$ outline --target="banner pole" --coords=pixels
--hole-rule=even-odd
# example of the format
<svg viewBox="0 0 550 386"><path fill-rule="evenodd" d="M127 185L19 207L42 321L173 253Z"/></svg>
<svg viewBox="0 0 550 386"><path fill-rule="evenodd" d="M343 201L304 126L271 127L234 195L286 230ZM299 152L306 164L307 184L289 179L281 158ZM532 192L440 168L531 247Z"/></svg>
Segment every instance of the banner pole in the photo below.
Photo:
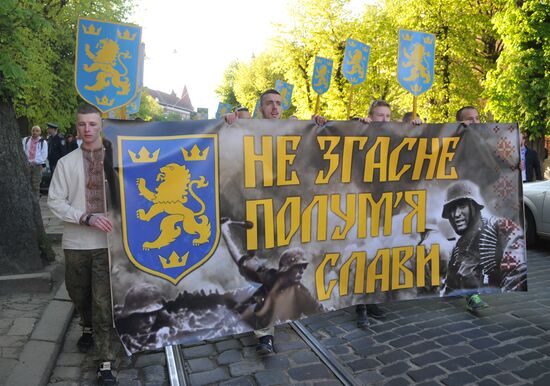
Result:
<svg viewBox="0 0 550 386"><path fill-rule="evenodd" d="M354 88L354 85L351 85L350 90L348 103L347 110L347 119L350 119L350 115L352 100Z"/></svg>
<svg viewBox="0 0 550 386"><path fill-rule="evenodd" d="M413 105L412 118L413 120L416 119L417 115L417 96L413 96Z"/></svg>
<svg viewBox="0 0 550 386"><path fill-rule="evenodd" d="M316 100L315 108L314 110L314 114L317 115L318 113L319 103L320 99L320 95L318 93Z"/></svg>

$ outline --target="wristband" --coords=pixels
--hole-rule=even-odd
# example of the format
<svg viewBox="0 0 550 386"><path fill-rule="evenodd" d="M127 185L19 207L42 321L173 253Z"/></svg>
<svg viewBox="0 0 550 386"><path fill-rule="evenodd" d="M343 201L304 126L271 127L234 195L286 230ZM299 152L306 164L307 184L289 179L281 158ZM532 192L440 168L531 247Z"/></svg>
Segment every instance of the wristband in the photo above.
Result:
<svg viewBox="0 0 550 386"><path fill-rule="evenodd" d="M93 214L88 214L84 222L85 225L90 226L90 219L92 218Z"/></svg>

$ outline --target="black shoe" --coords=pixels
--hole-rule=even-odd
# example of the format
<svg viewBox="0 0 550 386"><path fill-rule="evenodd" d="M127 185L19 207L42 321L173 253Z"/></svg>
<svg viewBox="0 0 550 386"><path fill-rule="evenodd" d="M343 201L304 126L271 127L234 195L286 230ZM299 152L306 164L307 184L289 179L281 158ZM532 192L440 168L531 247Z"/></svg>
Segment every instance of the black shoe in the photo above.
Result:
<svg viewBox="0 0 550 386"><path fill-rule="evenodd" d="M261 355L269 354L274 352L273 343L273 336L271 335L267 335L259 338L259 342L256 347L256 352Z"/></svg>
<svg viewBox="0 0 550 386"><path fill-rule="evenodd" d="M358 329L359 328L365 328L369 326L370 325L367 314L367 310L366 305L362 304L356 306L356 311L357 317L356 321Z"/></svg>
<svg viewBox="0 0 550 386"><path fill-rule="evenodd" d="M98 384L101 385L116 385L117 381L115 373L112 371L111 366L111 362L101 362L98 367L97 372L97 376Z"/></svg>
<svg viewBox="0 0 550 386"><path fill-rule="evenodd" d="M386 316L383 310L379 308L376 304L367 304L366 306L366 310L369 316L370 316L376 319L384 319L387 317Z"/></svg>
<svg viewBox="0 0 550 386"><path fill-rule="evenodd" d="M86 326L83 330L83 334L82 335L77 342L77 346L80 352L82 353L86 353L90 351L94 344L93 331L91 328L87 327Z"/></svg>

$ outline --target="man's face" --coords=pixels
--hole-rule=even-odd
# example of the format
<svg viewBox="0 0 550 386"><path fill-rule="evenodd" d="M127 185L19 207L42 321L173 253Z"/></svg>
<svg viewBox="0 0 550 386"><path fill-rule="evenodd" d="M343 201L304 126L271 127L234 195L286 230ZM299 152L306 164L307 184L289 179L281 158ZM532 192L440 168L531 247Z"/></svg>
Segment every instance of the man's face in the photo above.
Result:
<svg viewBox="0 0 550 386"><path fill-rule="evenodd" d="M48 130L48 134L51 136L54 136L56 134L57 130L55 128L49 127L48 126L47 132Z"/></svg>
<svg viewBox="0 0 550 386"><path fill-rule="evenodd" d="M251 117L249 111L245 110L240 110L242 111L237 111L237 115L238 119L251 119Z"/></svg>
<svg viewBox="0 0 550 386"><path fill-rule="evenodd" d="M96 147L101 144L101 140L100 136L101 130L101 118L99 114L95 113L91 113L87 114L77 114L77 130L82 141L86 146L84 147Z"/></svg>
<svg viewBox="0 0 550 386"><path fill-rule="evenodd" d="M521 140L521 147L525 147L525 144L527 140L527 136L524 134L522 134L521 137L520 142Z"/></svg>
<svg viewBox="0 0 550 386"><path fill-rule="evenodd" d="M32 137L36 139L37 138L40 136L41 132L40 128L38 127L33 127L31 133Z"/></svg>
<svg viewBox="0 0 550 386"><path fill-rule="evenodd" d="M451 225L457 234L463 235L467 230L472 217L471 208L468 200L461 200L450 206L448 210L449 218Z"/></svg>
<svg viewBox="0 0 550 386"><path fill-rule="evenodd" d="M391 111L389 107L385 106L378 106L373 109L371 114L370 117L371 118L373 122L390 122L391 118Z"/></svg>
<svg viewBox="0 0 550 386"><path fill-rule="evenodd" d="M288 276L290 281L293 283L299 283L301 280L304 272L307 266L306 264L301 264L303 265L295 265L290 268L288 272Z"/></svg>
<svg viewBox="0 0 550 386"><path fill-rule="evenodd" d="M264 95L262 99L262 103L260 107L260 111L264 119L280 119L282 111L282 99L281 95L272 93L274 94L268 94Z"/></svg>
<svg viewBox="0 0 550 386"><path fill-rule="evenodd" d="M462 121L467 123L469 124L473 124L480 123L480 119L478 111L475 109L466 109L461 113Z"/></svg>
<svg viewBox="0 0 550 386"><path fill-rule="evenodd" d="M134 318L134 322L137 330L142 332L143 333L147 333L151 332L151 330L157 318L157 313L154 312L150 313L136 314Z"/></svg>

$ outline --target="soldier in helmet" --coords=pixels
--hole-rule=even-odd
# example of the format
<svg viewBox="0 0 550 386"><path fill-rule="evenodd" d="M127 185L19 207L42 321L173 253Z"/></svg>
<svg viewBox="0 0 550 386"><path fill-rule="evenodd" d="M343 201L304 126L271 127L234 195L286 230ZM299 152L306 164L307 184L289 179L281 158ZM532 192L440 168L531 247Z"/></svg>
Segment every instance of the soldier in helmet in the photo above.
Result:
<svg viewBox="0 0 550 386"><path fill-rule="evenodd" d="M244 317L250 320L255 328L263 330L259 337L260 341L257 347L257 353L266 354L273 351L273 338L274 328L269 326L322 311L321 306L311 294L308 289L301 284L301 280L308 263L304 251L300 248L289 248L280 256L278 269L268 268L252 255L245 255L238 262L240 273L248 280L262 284L253 296L254 306L251 311L251 315Z"/></svg>
<svg viewBox="0 0 550 386"><path fill-rule="evenodd" d="M175 321L172 315L165 310L166 303L159 290L156 286L148 283L140 283L135 285L127 292L122 309L117 312L116 324L116 328L124 345L128 348L142 349L148 346L155 347L161 329L166 328L170 329L175 325Z"/></svg>
<svg viewBox="0 0 550 386"><path fill-rule="evenodd" d="M484 207L477 185L469 181L459 181L449 187L447 193L442 212L442 217L448 220L455 232L460 236L452 251L444 283L443 294L467 294L467 306L470 311L475 311L488 306L478 295L477 290L484 287L499 288L503 291L518 290L526 290L526 263L524 253L524 242L521 228L511 220L506 218L484 217L481 212Z"/></svg>

